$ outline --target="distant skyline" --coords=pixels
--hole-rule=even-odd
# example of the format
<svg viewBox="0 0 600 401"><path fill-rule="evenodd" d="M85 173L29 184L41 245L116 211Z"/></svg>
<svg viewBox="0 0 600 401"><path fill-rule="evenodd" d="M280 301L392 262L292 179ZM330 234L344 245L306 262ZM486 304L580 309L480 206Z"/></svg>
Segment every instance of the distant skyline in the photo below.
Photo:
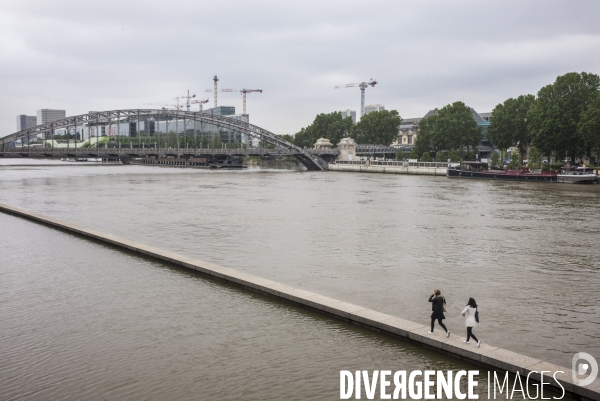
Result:
<svg viewBox="0 0 600 401"><path fill-rule="evenodd" d="M226 3L184 0L173 3L150 1L113 1L94 2L25 0L0 3L0 137L16 131L15 117L20 114L35 115L38 108L65 109L68 115L84 114L91 110L158 108L144 103L176 104L175 98L188 89L200 98L211 98L205 108L212 107L213 95L203 91L213 87L213 75L219 75L219 88L262 89L264 93L249 93L246 99L250 122L280 135L292 134L311 123L317 114L348 109L360 111L360 89L334 89L335 85L378 79L379 85L366 89L366 104L383 104L387 110L397 110L403 118L422 117L427 111L460 100L479 112L488 112L509 97L536 93L542 86L552 83L557 76L573 71L600 74L600 1L576 1L427 1L322 2L234 1ZM236 113L242 113L241 93L218 93L219 105L236 107Z"/></svg>

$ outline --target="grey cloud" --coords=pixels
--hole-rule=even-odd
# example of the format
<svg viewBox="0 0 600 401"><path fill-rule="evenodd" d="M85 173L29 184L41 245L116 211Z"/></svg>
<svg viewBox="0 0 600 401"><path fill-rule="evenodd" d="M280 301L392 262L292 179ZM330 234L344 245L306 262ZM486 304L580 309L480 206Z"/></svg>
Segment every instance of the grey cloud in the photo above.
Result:
<svg viewBox="0 0 600 401"><path fill-rule="evenodd" d="M422 116L428 109L462 99L479 111L488 111L508 97L534 92L568 70L598 72L600 33L596 18L600 13L599 1L446 1L300 2L260 1L202 2L185 0L171 3L116 1L90 2L60 1L23 1L0 5L0 83L3 95L0 99L0 135L15 131L15 114L32 114L39 108L65 108L70 115L92 110L142 107L146 104L170 99L189 88L201 97L212 84L212 75L220 75L220 88L261 88L264 93L248 95L248 108L252 122L281 134L290 134L309 124L317 113L346 108L359 109L360 91L355 88L333 90L334 85L377 78L381 84L367 90L367 103L384 103L388 109L398 109L403 117ZM241 108L241 95L221 93L218 102Z"/></svg>

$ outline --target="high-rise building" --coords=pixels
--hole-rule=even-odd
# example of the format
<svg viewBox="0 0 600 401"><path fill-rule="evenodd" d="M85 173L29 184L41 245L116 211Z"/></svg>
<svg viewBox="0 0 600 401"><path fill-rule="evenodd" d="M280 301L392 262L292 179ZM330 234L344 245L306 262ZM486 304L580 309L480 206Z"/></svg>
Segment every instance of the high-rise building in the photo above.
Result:
<svg viewBox="0 0 600 401"><path fill-rule="evenodd" d="M45 109L41 109L37 111L37 125L45 124L46 123L56 121L62 119L66 117L66 110Z"/></svg>
<svg viewBox="0 0 600 401"><path fill-rule="evenodd" d="M220 115L235 115L235 107L233 106L218 106L218 107L205 110L204 109L201 113L207 114Z"/></svg>
<svg viewBox="0 0 600 401"><path fill-rule="evenodd" d="M17 121L17 131L25 130L25 129L36 126L37 124L37 116L17 115L16 119Z"/></svg>
<svg viewBox="0 0 600 401"><path fill-rule="evenodd" d="M203 127L203 132L211 134L213 137L218 137L222 143L228 144L233 143L238 143L249 140L245 136L245 134L243 139L240 132L229 129L221 128L215 125L208 124ZM198 113L217 115L244 121L248 121L249 116L246 114L235 114L235 106L217 106L219 107L211 108Z"/></svg>
<svg viewBox="0 0 600 401"><path fill-rule="evenodd" d="M356 111L354 110L347 109L345 110L340 110L342 118L351 117L354 124L356 124Z"/></svg>
<svg viewBox="0 0 600 401"><path fill-rule="evenodd" d="M371 112L380 111L381 111L385 110L385 106L381 104L375 104L371 105L365 105L365 114L367 114Z"/></svg>

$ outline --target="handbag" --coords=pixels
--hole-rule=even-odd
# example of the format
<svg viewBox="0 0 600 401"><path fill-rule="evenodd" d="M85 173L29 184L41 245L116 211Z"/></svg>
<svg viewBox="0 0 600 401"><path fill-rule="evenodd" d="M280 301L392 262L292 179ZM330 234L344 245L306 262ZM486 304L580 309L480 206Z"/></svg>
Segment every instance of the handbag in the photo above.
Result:
<svg viewBox="0 0 600 401"><path fill-rule="evenodd" d="M478 324L479 322L479 315L478 310L476 307L475 319Z"/></svg>

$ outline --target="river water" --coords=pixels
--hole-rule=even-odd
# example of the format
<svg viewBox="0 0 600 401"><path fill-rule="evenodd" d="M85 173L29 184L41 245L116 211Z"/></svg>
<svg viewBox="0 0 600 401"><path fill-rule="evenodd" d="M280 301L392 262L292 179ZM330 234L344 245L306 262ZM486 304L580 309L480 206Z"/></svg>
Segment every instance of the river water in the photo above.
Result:
<svg viewBox="0 0 600 401"><path fill-rule="evenodd" d="M0 168L0 202L194 257L425 324L429 324L430 306L426 298L438 287L448 299L446 324L455 334L466 331L460 312L470 296L478 301L482 324L474 332L485 342L568 367L574 353L581 351L600 356L600 307L596 292L600 282L600 186L467 181L433 177L250 169L242 171L215 171L141 166L5 165L16 162L7 160ZM0 275L1 324L0 399L339 399L339 369L473 369L471 365L371 332L205 279L199 276L0 213L2 264Z"/></svg>

